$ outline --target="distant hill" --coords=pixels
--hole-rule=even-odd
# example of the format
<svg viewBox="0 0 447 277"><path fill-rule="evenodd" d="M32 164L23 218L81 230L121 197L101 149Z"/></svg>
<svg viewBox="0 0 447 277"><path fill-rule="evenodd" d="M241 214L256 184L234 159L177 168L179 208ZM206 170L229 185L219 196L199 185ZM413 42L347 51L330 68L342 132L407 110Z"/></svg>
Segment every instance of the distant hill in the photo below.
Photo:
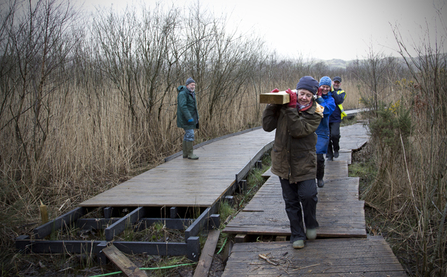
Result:
<svg viewBox="0 0 447 277"><path fill-rule="evenodd" d="M346 68L349 64L353 62L352 60L347 61L340 59L333 59L329 60L325 60L324 62L331 68L339 68L346 69Z"/></svg>
<svg viewBox="0 0 447 277"><path fill-rule="evenodd" d="M346 61L341 59L333 59L329 60L321 60L321 62L323 62L330 68L335 69L339 68L346 69L346 67L356 61L357 60L350 60ZM406 66L406 64L403 58L401 57L394 57L397 58L397 62L401 64L402 66ZM360 59L358 60L362 60L364 59Z"/></svg>

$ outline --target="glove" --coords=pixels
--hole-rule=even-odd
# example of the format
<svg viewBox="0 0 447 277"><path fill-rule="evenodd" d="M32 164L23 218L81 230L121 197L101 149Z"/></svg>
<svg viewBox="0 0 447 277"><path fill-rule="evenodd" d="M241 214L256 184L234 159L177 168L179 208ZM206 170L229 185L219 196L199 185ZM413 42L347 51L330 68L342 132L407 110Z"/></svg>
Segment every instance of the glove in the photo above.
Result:
<svg viewBox="0 0 447 277"><path fill-rule="evenodd" d="M194 121L194 119L192 118L188 120L188 123L193 123Z"/></svg>
<svg viewBox="0 0 447 277"><path fill-rule="evenodd" d="M318 88L317 96L321 97L323 93L323 88L321 87Z"/></svg>
<svg viewBox="0 0 447 277"><path fill-rule="evenodd" d="M279 89L276 88L272 90L271 93L275 93L279 92Z"/></svg>
<svg viewBox="0 0 447 277"><path fill-rule="evenodd" d="M286 90L286 93L288 93L290 97L290 102L288 103L288 107L295 108L297 104L297 94L295 92L291 91L290 87L289 89Z"/></svg>

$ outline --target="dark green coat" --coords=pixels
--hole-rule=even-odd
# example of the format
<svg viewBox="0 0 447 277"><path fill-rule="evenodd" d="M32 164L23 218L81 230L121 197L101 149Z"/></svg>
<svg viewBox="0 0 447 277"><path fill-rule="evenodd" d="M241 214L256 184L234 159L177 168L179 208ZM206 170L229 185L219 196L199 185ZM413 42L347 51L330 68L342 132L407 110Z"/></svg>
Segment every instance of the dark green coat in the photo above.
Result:
<svg viewBox="0 0 447 277"><path fill-rule="evenodd" d="M312 107L305 111L299 112L297 108L290 108L285 105L268 105L264 111L262 126L265 131L270 132L276 129L275 138L271 156L272 158L272 173L284 179L288 179L290 183L294 183L316 178L316 148L317 136L315 132L319 125L322 118L322 114L316 112L317 103L313 102Z"/></svg>
<svg viewBox="0 0 447 277"><path fill-rule="evenodd" d="M196 129L198 126L198 122L199 118L196 99L195 94L190 92L185 86L180 86L177 88L178 92L177 115L177 126L184 129ZM191 118L195 120L191 123L187 121Z"/></svg>

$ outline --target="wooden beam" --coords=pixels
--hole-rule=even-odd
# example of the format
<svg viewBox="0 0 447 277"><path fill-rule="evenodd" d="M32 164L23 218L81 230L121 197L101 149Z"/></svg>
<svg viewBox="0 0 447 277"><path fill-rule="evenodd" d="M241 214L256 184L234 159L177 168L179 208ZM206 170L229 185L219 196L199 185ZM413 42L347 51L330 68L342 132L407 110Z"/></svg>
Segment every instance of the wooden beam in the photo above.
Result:
<svg viewBox="0 0 447 277"><path fill-rule="evenodd" d="M220 231L216 229L212 229L209 233L206 241L201 253L199 261L194 273L193 277L207 277L209 273L213 259L215 250L217 245L220 233Z"/></svg>
<svg viewBox="0 0 447 277"><path fill-rule="evenodd" d="M83 207L79 207L65 214L60 216L53 220L34 229L34 235L36 239L42 239L49 235L54 231L67 227L69 228L77 219L81 217L87 213L87 209Z"/></svg>
<svg viewBox="0 0 447 277"><path fill-rule="evenodd" d="M126 276L137 277L147 277L147 273L141 270L133 263L121 252L115 247L115 246L111 245L103 249L103 252L106 256L109 259L122 270L122 271Z"/></svg>
<svg viewBox="0 0 447 277"><path fill-rule="evenodd" d="M106 228L104 233L105 233L106 240L109 241L113 240L114 236L118 235L123 231L124 231L127 225L131 225L138 221L141 218L145 216L145 211L144 207L139 207L134 210L114 223L110 226Z"/></svg>
<svg viewBox="0 0 447 277"><path fill-rule="evenodd" d="M286 104L290 102L290 97L288 93L284 91L279 91L281 92L274 93L270 92L266 93L261 93L260 96L260 103L271 104ZM296 90L291 90L294 91L296 94Z"/></svg>
<svg viewBox="0 0 447 277"><path fill-rule="evenodd" d="M247 241L248 240L247 235L248 234L237 234L235 237L235 243L243 243Z"/></svg>

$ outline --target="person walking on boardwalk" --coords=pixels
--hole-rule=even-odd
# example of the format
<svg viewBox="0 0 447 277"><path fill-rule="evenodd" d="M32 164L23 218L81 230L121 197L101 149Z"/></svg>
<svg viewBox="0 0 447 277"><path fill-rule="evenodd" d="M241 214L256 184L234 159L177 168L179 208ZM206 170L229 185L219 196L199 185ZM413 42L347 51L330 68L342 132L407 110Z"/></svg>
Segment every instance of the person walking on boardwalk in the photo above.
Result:
<svg viewBox="0 0 447 277"><path fill-rule="evenodd" d="M316 131L317 137L318 137L316 146L317 162L317 170L316 175L318 188L324 187L324 181L323 181L325 165L325 160L324 156L327 152L329 141L329 118L332 113L335 109L335 103L333 97L329 93L331 89L332 81L329 76L325 76L320 79L316 102L325 108L323 113L324 117L321 121Z"/></svg>
<svg viewBox="0 0 447 277"><path fill-rule="evenodd" d="M326 153L327 160L332 160L339 157L339 151L340 147L339 143L340 137L340 125L341 121L345 115L342 104L346 97L345 91L341 88L341 84L342 80L340 76L333 77L333 89L331 93L336 105L336 107L334 111L331 115L329 119L329 125L330 137L328 146L327 155Z"/></svg>
<svg viewBox="0 0 447 277"><path fill-rule="evenodd" d="M180 86L177 88L178 92L177 119L177 126L185 130L185 134L183 138L183 158L195 160L199 159L199 157L193 154L193 145L195 138L194 133L194 129L198 129L199 125L199 116L197 107L197 103L195 91L195 82L191 77L186 80L185 86Z"/></svg>
<svg viewBox="0 0 447 277"><path fill-rule="evenodd" d="M286 92L290 94L290 103L282 105L269 103L263 113L262 126L265 131L270 132L276 129L275 137L272 152L272 173L279 176L286 210L290 223L291 233L290 241L295 249L303 248L305 239L316 239L316 229L319 225L316 219L317 189L315 180L316 172L316 154L315 147L317 140L315 132L323 116L323 108L313 100L320 83L310 76L303 76L297 84L297 93L292 92L289 88ZM301 203L303 209L306 231L304 231Z"/></svg>

